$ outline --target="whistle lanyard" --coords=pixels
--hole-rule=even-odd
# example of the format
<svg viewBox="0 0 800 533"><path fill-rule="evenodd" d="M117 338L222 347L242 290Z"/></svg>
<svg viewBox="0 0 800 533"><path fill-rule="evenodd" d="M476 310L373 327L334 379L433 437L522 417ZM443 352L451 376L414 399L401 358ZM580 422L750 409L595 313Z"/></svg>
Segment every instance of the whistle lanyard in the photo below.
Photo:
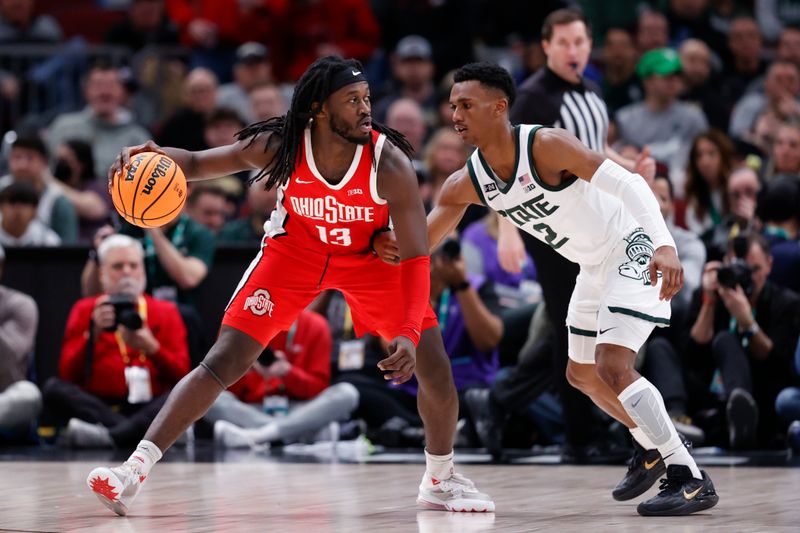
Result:
<svg viewBox="0 0 800 533"><path fill-rule="evenodd" d="M125 365L129 367L131 360L129 357L127 347L118 328L114 335L115 336L122 359ZM140 296L138 303L138 312L142 319L143 325L146 324L147 318L147 305L144 297ZM143 363L147 360L144 351L140 351L136 359L141 363Z"/></svg>
<svg viewBox="0 0 800 533"><path fill-rule="evenodd" d="M146 233L144 238L145 258L147 267L148 277L149 284L156 280L155 276L158 259L152 237ZM170 240L174 247L179 250L184 243L184 237L188 220L188 216L182 215L177 224Z"/></svg>

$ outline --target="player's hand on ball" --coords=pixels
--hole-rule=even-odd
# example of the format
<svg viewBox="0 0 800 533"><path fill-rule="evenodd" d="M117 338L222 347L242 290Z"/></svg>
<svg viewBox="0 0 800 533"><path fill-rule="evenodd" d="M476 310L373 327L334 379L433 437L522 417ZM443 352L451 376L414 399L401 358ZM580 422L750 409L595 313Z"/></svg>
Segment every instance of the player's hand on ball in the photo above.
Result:
<svg viewBox="0 0 800 533"><path fill-rule="evenodd" d="M400 253L396 238L394 231L382 231L374 235L373 242L373 249L378 257L388 264L395 265L399 264L400 260Z"/></svg>
<svg viewBox="0 0 800 533"><path fill-rule="evenodd" d="M683 270L675 249L670 246L661 246L655 252L649 266L651 285L656 285L658 281L657 273L662 272L662 283L659 298L668 301L679 292L683 285Z"/></svg>
<svg viewBox="0 0 800 533"><path fill-rule="evenodd" d="M379 369L388 373L384 375L384 379L391 380L393 384L398 385L408 381L412 376L414 372L416 363L416 348L412 341L404 336L398 336L393 339L389 345L389 356L378 363Z"/></svg>
<svg viewBox="0 0 800 533"><path fill-rule="evenodd" d="M155 152L163 155L167 154L154 141L149 140L143 144L135 146L123 148L109 170L108 177L108 185L110 194L114 178L117 174L121 174L124 168L130 166L130 157L136 154L144 152Z"/></svg>

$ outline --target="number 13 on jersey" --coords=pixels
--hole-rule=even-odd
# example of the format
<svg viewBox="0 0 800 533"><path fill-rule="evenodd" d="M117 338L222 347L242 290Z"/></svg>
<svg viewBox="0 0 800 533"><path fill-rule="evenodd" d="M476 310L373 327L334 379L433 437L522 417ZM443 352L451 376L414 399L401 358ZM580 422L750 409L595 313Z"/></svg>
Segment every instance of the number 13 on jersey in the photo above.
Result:
<svg viewBox="0 0 800 533"><path fill-rule="evenodd" d="M334 228L329 230L323 226L315 226L318 230L320 239L323 243L344 246L350 246L352 242L349 228Z"/></svg>

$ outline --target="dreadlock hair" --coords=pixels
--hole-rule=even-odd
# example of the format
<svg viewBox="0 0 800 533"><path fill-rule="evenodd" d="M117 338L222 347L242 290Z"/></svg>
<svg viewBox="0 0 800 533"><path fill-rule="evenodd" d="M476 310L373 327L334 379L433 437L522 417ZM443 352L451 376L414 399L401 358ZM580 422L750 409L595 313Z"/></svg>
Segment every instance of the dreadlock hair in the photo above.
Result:
<svg viewBox="0 0 800 533"><path fill-rule="evenodd" d="M454 74L454 83L457 83L474 80L487 87L499 90L503 92L508 100L509 109L513 104L516 96L516 90L514 81L506 69L496 64L485 62L475 62L463 66L456 70Z"/></svg>
<svg viewBox="0 0 800 533"><path fill-rule="evenodd" d="M300 159L300 149L305 129L309 121L320 112L322 103L330 96L331 81L334 75L345 69L364 70L360 62L354 59L344 59L334 56L326 56L315 61L304 73L296 85L288 112L284 116L274 117L251 125L238 132L239 141L250 139L248 147L253 143L259 134L266 133L277 135L281 140L271 160L247 183L252 184L266 177L266 189L284 185L290 178ZM372 122L372 129L386 135L387 139L412 160L414 150L404 136L397 131L377 122ZM267 151L267 142L263 148Z"/></svg>

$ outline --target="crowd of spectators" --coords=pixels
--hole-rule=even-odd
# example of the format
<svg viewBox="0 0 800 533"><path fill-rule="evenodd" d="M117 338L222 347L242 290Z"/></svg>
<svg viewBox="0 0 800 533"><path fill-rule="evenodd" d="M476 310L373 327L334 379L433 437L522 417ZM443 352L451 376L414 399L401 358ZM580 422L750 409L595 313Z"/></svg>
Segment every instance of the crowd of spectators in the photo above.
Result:
<svg viewBox="0 0 800 533"><path fill-rule="evenodd" d="M204 324L195 305L218 252L242 245L257 250L278 195L238 174L192 185L184 213L162 228L142 230L119 221L106 192L106 172L121 148L154 139L160 145L200 150L227 145L245 125L284 114L292 98L292 84L315 58L337 54L362 60L371 85L373 118L401 131L413 145L421 197L430 209L448 175L464 166L471 151L453 131L448 100L452 69L473 59L493 60L508 68L520 83L546 68L574 88L565 71L593 85L605 104L609 133L594 148L635 163L658 199L684 266L686 286L673 301L673 324L655 333L640 352L636 366L658 387L677 428L696 443L740 450L785 448L789 436L800 442L800 107L800 11L796 2L686 0L501 2L450 0L405 3L386 0L139 0L87 3L108 26L90 29L91 21L77 22L59 3L43 0L0 0L0 275L6 255L2 248L82 246L90 251L79 283L84 298L73 304L59 354L38 353L33 343L42 303L0 284L0 442L34 441L56 433L60 444L76 447L113 447L138 442L172 387L202 356L203 341L218 324ZM507 447L565 444L561 390L554 379L553 354L560 325L548 318L535 262L527 255L518 272L507 272L498 258L498 219L473 205L455 234L432 256L430 301L439 318L460 398L459 446L485 446L498 458ZM326 294L274 341L246 376L221 397L198 426L221 447L267 447L272 443L331 438L330 424L339 422L344 436L361 434L386 445L419 445L422 438L413 382L397 388L386 384L375 366L387 346L378 338L353 339L352 316L340 295ZM556 34L539 34L546 14L565 7L583 9L591 21L582 48L555 53ZM31 370L33 358L58 358L58 375L37 380ZM620 430L598 411L593 421L611 441ZM531 92L511 116L524 116L538 104ZM391 262L392 249L376 250Z"/></svg>

